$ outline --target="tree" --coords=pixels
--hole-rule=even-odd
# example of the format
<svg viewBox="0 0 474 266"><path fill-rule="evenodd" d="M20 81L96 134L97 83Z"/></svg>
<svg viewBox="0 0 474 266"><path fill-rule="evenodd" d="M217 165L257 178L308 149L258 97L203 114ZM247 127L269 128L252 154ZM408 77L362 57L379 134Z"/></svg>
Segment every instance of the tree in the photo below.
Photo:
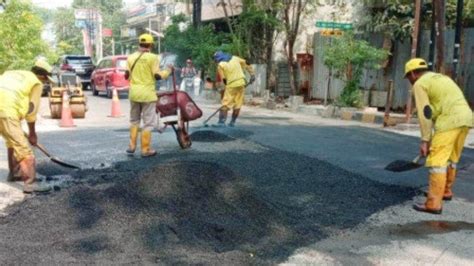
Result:
<svg viewBox="0 0 474 266"><path fill-rule="evenodd" d="M72 7L76 9L85 8L94 8L100 11L103 21L103 28L111 28L113 33L113 39L120 35L121 26L125 24L126 18L125 12L123 10L123 0L109 0L105 1L101 0L73 0ZM112 49L111 44L112 46L111 39L104 39L104 54L111 54Z"/></svg>
<svg viewBox="0 0 474 266"><path fill-rule="evenodd" d="M59 55L68 54L83 54L84 48L82 38L82 33L80 28L76 27L75 24L74 10L70 8L60 8L55 11L53 20L56 39L57 51Z"/></svg>
<svg viewBox="0 0 474 266"><path fill-rule="evenodd" d="M394 1L386 1L381 4L372 5L367 7L368 12L359 22L357 26L363 31L383 33L388 36L393 40L402 40L410 38L413 30L414 20L414 1L410 0L398 0ZM464 2L463 23L465 27L474 25L474 0L468 0ZM432 1L424 1L422 16L422 25L424 29L430 29L433 16L433 6ZM447 27L454 27L456 16L456 6L457 0L446 0L446 23Z"/></svg>
<svg viewBox="0 0 474 266"><path fill-rule="evenodd" d="M190 21L182 14L172 17L172 24L165 30L162 44L165 50L178 55L178 62L183 62L188 58L193 58L194 65L201 69L207 73L215 73L215 64L212 59L215 51L219 49L221 44L228 42L226 34L214 32L212 25L201 26L197 28L188 26L184 30L180 30L180 25L185 24L189 25Z"/></svg>
<svg viewBox="0 0 474 266"><path fill-rule="evenodd" d="M335 70L336 76L340 78L345 82L345 86L339 100L339 104L346 106L360 107L361 103L359 85L363 74L363 70L368 69L379 69L381 66L381 62L387 58L388 54L385 50L372 47L367 41L356 39L352 32L345 32L343 36L334 38L331 46L327 48L324 58L324 62L331 70Z"/></svg>
<svg viewBox="0 0 474 266"><path fill-rule="evenodd" d="M286 37L284 43L284 47L287 59L288 64L291 92L292 96L296 94L296 71L294 51L294 45L297 39L300 28L300 20L306 9L309 5L309 1L301 0L284 0L281 2L282 6L282 11L284 30Z"/></svg>
<svg viewBox="0 0 474 266"><path fill-rule="evenodd" d="M31 4L27 1L13 0L8 3L4 12L0 16L0 74L9 69L29 69L33 64L36 57L41 55L46 56L50 50L41 38L41 34L43 25L41 19L34 13Z"/></svg>

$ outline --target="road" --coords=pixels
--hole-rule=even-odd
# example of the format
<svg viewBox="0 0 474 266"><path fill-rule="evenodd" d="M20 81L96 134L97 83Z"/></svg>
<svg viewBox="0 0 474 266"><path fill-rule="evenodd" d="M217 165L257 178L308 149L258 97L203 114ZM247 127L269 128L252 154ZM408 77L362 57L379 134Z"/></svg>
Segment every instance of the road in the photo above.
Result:
<svg viewBox="0 0 474 266"><path fill-rule="evenodd" d="M67 263L100 264L130 263L135 264L216 264L224 265L271 264L429 264L472 264L474 260L473 242L474 218L474 150L466 149L460 168L459 180L455 187L455 200L446 204L441 216L417 213L411 209L411 205L424 199L421 195L427 184L427 169L395 174L383 170L384 166L395 159L409 159L417 154L417 138L384 131L378 127L246 106L236 128L215 129L202 127L202 120L192 123L193 147L189 150L180 150L172 131L153 134L153 144L159 155L153 158L128 157L124 152L128 143L128 115L118 118L107 117L110 111L110 99L89 96L89 110L85 120L75 120L77 127L70 129L58 129L57 122L48 118L48 111L44 103L38 124L40 141L54 154L83 168L79 171L71 171L52 164L38 153L38 172L48 177L49 182L57 186L57 190L47 195L22 197L20 184L0 183L0 195L4 205L18 202L4 209L0 222L0 264L63 264ZM207 116L219 106L208 101L198 101ZM0 153L0 177L7 177L5 153ZM124 114L128 113L128 101L122 98L121 105Z"/></svg>

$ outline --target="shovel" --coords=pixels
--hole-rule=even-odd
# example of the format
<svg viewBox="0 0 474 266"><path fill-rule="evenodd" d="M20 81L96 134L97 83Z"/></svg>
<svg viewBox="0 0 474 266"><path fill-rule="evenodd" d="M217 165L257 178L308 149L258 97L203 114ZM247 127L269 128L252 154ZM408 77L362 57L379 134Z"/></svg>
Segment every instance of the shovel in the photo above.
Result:
<svg viewBox="0 0 474 266"><path fill-rule="evenodd" d="M413 170L423 166L422 164L419 164L419 160L421 159L421 155L418 155L416 158L411 161L399 160L394 161L387 165L384 169L388 171L397 172L401 172Z"/></svg>
<svg viewBox="0 0 474 266"><path fill-rule="evenodd" d="M80 167L69 163L67 163L56 157L51 155L46 149L44 146L39 143L38 143L34 146L37 148L53 162L65 167L75 169L80 169ZM28 134L24 133L26 137L28 136L26 135Z"/></svg>
<svg viewBox="0 0 474 266"><path fill-rule="evenodd" d="M208 124L207 124L211 118L213 118L222 108L223 107L219 107L215 112L206 119L203 123L204 127L208 127Z"/></svg>
<svg viewBox="0 0 474 266"><path fill-rule="evenodd" d="M38 143L37 142L36 146L40 151L48 157L51 161L56 163L62 166L69 168L76 169L80 169L80 167L69 163L67 163L56 157L51 155L45 148L45 147Z"/></svg>

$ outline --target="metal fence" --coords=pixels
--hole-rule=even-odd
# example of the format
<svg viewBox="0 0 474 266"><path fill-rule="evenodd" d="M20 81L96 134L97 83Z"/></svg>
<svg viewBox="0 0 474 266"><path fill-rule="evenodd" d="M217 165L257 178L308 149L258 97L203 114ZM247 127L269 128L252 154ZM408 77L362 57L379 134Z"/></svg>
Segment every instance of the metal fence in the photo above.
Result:
<svg viewBox="0 0 474 266"><path fill-rule="evenodd" d="M404 65L410 57L411 43L408 41L395 43L392 55L391 64L384 70L372 71L366 71L360 85L366 90L386 91L387 80L394 79L394 85L393 108L403 108L406 104L408 93L409 83L404 78ZM344 86L344 82L336 78L329 75L329 70L324 64L324 58L325 48L331 45L331 37L320 36L317 32L314 36L314 65L312 87L312 98L335 100L339 96ZM462 77L460 82L460 86L463 90L469 102L474 106L474 28L464 29L464 40L461 53L463 57L459 66L459 72ZM452 66L454 46L454 30L447 30L445 37L445 62L448 67ZM421 35L420 46L420 57L427 59L429 53L430 31L423 31ZM373 45L377 47L382 47L383 40L383 36L376 34L372 34L367 40Z"/></svg>

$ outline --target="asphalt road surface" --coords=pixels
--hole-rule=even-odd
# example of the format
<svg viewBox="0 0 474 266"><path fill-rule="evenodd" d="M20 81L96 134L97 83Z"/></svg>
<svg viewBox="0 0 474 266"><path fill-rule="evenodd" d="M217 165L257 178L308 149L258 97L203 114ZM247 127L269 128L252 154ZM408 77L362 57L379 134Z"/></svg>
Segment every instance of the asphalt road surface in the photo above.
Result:
<svg viewBox="0 0 474 266"><path fill-rule="evenodd" d="M200 121L192 123L193 147L188 150L181 150L171 129L163 134L153 132L153 142L159 156L143 159L137 154L129 158L124 152L128 143L127 116L117 119L107 118L109 99L90 97L89 121L79 121L79 127L67 130L46 130L39 133L40 141L54 154L83 168L77 172L54 165L39 154L38 170L57 190L46 195L31 197L9 208L5 217L0 218L0 264L116 264L121 263L144 264L211 264L215 265L296 263L307 263L307 255L304 261L292 258L303 248L323 242L328 253L334 252L335 261L344 264L373 262L364 257L338 252L338 248L325 243L350 232L360 232L364 228L373 228L364 232L365 242L370 234L383 239L385 232L392 232L393 239L414 237L405 230L420 231L423 238L432 233L430 225L419 221L432 221L433 217L410 211L410 205L426 185L426 168L398 174L382 170L388 163L397 159L409 159L417 154L418 139L342 122L320 122L309 119L297 119L291 114L245 109L237 128L203 128ZM474 151L467 149L461 164L460 180L455 192L465 202L472 202ZM448 232L474 229L472 209L466 214L462 207L447 205L443 218L464 217L464 221L444 226ZM46 128L55 127L45 115L42 125ZM472 253L460 252L462 259L474 260ZM214 106L204 102L205 115L210 114ZM127 114L127 100L121 99L122 109ZM389 220L397 220L401 228L392 225ZM374 216L382 225L374 227ZM403 214L410 218L398 221Z"/></svg>

